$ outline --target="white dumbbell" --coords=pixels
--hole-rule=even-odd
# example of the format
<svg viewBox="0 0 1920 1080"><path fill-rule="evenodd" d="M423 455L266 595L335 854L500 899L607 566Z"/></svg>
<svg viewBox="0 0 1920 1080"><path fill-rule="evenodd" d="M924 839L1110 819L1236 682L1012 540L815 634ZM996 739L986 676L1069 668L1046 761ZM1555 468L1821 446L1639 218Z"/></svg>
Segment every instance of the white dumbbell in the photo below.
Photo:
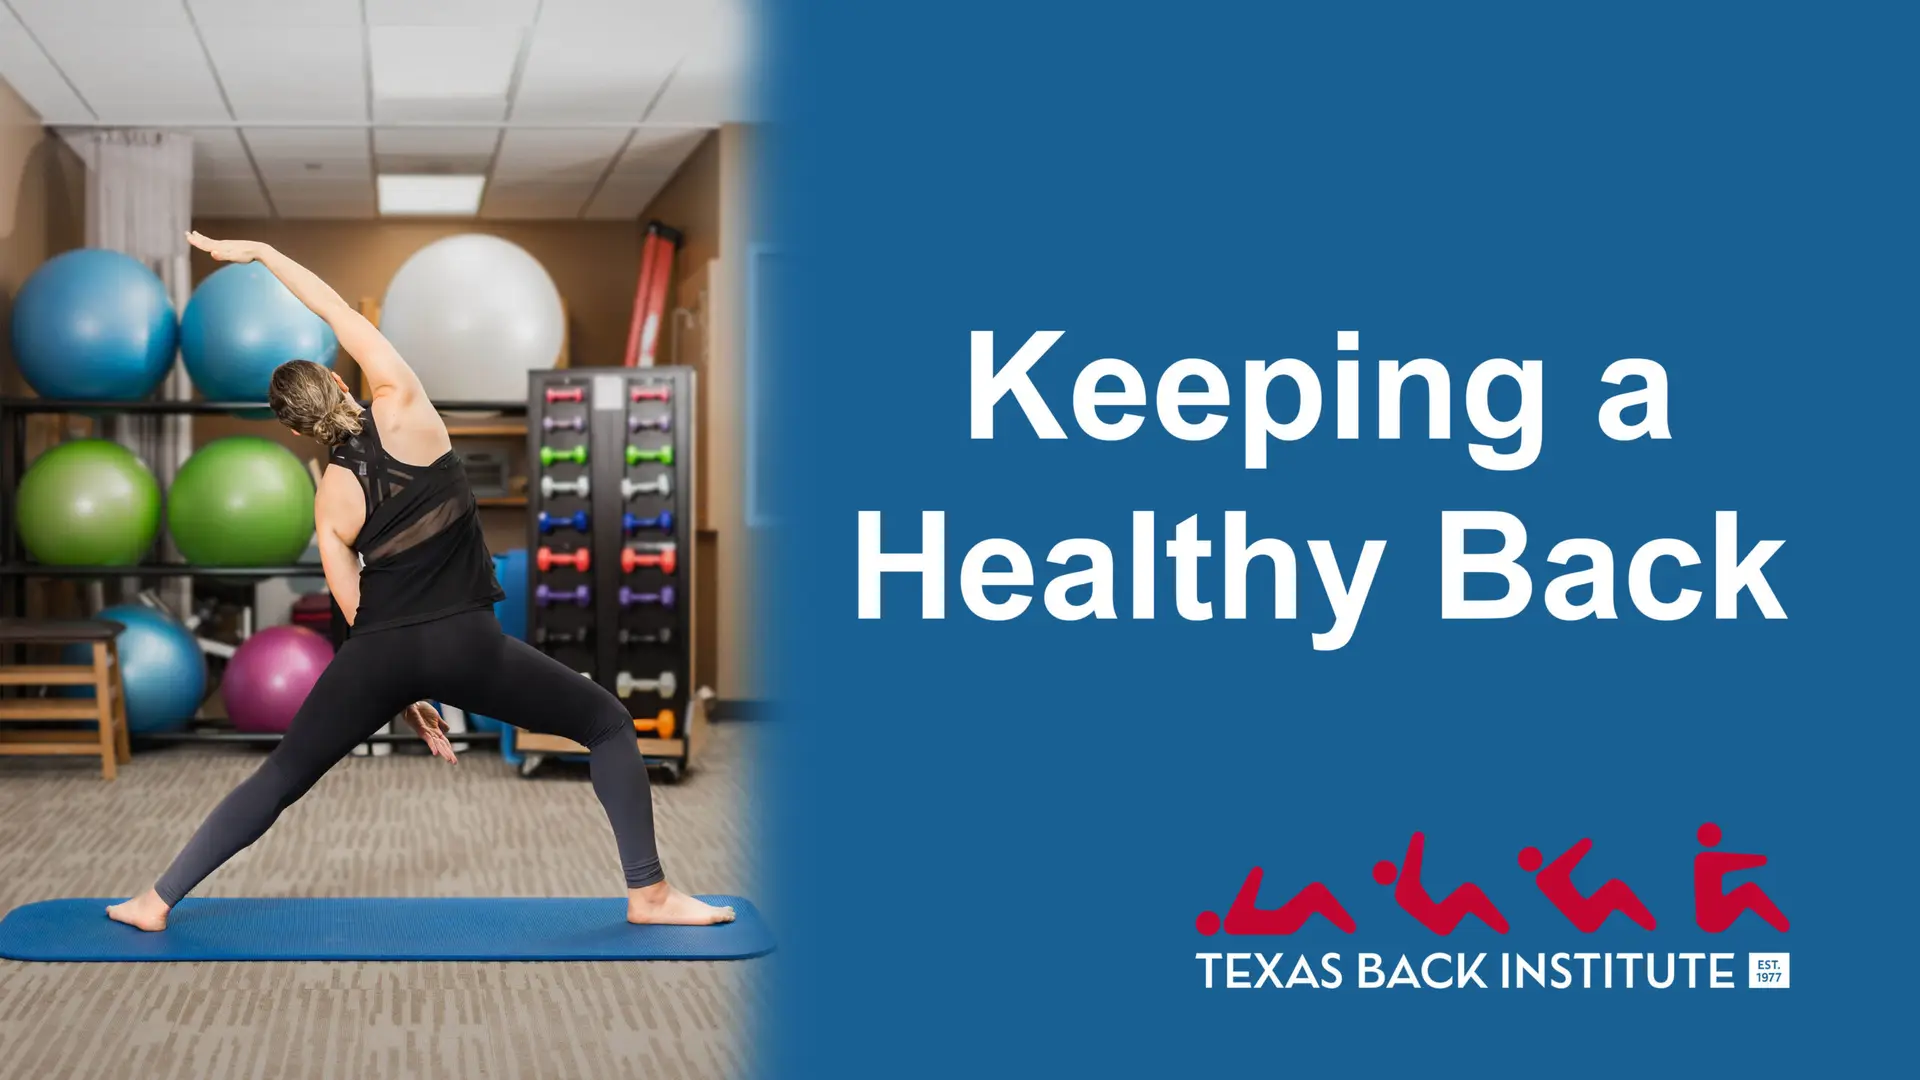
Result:
<svg viewBox="0 0 1920 1080"><path fill-rule="evenodd" d="M618 696L625 698L637 693L655 693L662 697L673 697L677 688L677 681L673 671L663 671L656 679L636 679L624 670L617 673L616 688Z"/></svg>
<svg viewBox="0 0 1920 1080"><path fill-rule="evenodd" d="M630 499L639 494L655 494L665 497L671 495L671 483L669 475L663 474L656 479L648 482L638 482L624 478L621 483L622 500Z"/></svg>
<svg viewBox="0 0 1920 1080"><path fill-rule="evenodd" d="M584 499L589 497L590 491L589 477L583 475L576 480L569 482L560 482L547 475L542 477L540 486L543 497L551 499L556 494L572 495Z"/></svg>

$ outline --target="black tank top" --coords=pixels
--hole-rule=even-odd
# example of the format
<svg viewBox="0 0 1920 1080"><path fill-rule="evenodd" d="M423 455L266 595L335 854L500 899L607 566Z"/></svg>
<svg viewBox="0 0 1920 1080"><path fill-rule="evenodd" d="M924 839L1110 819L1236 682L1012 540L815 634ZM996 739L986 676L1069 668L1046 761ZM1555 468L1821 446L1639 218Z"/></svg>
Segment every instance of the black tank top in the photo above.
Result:
<svg viewBox="0 0 1920 1080"><path fill-rule="evenodd" d="M363 431L331 449L328 460L354 474L366 498L366 518L353 548L362 558L360 599L352 633L417 623L493 605L505 595L497 579L461 457L450 450L428 466L415 466L400 462L384 451L370 410L363 414Z"/></svg>

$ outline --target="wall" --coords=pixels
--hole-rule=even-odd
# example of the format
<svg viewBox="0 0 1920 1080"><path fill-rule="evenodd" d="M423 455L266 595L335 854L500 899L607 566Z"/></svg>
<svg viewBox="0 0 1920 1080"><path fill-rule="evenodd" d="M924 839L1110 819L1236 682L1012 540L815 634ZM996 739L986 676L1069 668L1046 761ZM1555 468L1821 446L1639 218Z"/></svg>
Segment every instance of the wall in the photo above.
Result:
<svg viewBox="0 0 1920 1080"><path fill-rule="evenodd" d="M9 328L12 300L28 276L51 256L82 244L84 232L84 178L70 150L43 130L38 117L4 82L0 82L0 394L17 395L29 392L11 353Z"/></svg>

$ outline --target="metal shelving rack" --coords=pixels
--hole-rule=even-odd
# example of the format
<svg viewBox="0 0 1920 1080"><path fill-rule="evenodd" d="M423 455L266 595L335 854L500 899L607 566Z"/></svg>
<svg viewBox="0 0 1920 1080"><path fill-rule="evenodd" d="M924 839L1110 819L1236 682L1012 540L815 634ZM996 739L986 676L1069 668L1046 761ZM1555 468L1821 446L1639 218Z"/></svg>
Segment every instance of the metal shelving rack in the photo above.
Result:
<svg viewBox="0 0 1920 1080"><path fill-rule="evenodd" d="M319 563L261 567L214 567L182 563L149 562L128 566L52 566L30 561L14 525L16 492L25 468L27 416L50 414L113 415L208 415L266 412L266 402L144 400L135 402L104 402L40 398L0 398L0 615L24 616L26 605L26 582L32 579L185 578L266 579L281 577L323 576ZM137 736L141 741L274 743L279 735L190 730ZM525 417L528 403L517 401L457 401L436 403L442 413L482 412ZM455 741L481 743L499 740L496 732L461 732ZM417 742L413 735L373 735L368 742Z"/></svg>

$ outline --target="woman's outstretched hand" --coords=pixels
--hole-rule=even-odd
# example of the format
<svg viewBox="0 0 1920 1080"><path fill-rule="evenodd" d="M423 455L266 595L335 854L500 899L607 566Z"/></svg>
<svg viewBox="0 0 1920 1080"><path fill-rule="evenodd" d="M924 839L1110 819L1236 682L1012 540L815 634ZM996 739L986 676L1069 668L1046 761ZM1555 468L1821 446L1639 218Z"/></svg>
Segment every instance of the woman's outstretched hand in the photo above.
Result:
<svg viewBox="0 0 1920 1080"><path fill-rule="evenodd" d="M218 262L252 263L258 258L262 245L252 241L232 240L215 240L195 231L190 231L186 237L192 246L207 253Z"/></svg>
<svg viewBox="0 0 1920 1080"><path fill-rule="evenodd" d="M419 701L407 707L402 718L426 743L434 755L457 765L455 753L447 736L447 728L444 720L428 701Z"/></svg>

